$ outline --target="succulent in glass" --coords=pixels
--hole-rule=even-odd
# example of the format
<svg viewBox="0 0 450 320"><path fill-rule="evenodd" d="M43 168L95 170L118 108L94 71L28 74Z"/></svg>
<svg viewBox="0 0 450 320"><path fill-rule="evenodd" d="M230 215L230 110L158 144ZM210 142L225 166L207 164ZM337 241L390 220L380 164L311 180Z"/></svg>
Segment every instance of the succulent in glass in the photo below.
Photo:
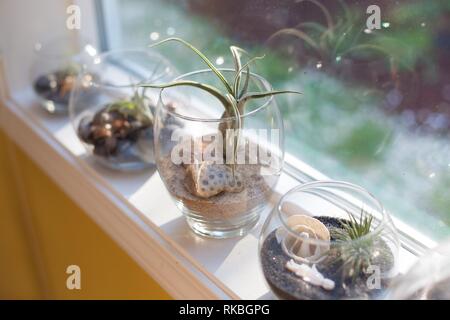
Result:
<svg viewBox="0 0 450 320"><path fill-rule="evenodd" d="M276 296L283 299L377 299L385 296L392 279L396 276L399 244L397 232L389 215L378 200L362 188L348 183L335 181L319 181L305 184L293 189L283 196L264 224L260 238L260 261L266 281Z"/></svg>
<svg viewBox="0 0 450 320"><path fill-rule="evenodd" d="M231 158L231 164L233 167L236 163L237 152L236 147L239 145L234 141L239 139L239 134L238 129L242 128L242 116L245 112L246 104L250 101L256 99L261 99L279 94L293 93L300 94L300 92L287 90L271 90L259 92L249 92L249 83L251 75L250 70L250 64L255 61L263 58L263 56L250 58L245 64L242 64L241 57L246 51L241 48L234 46L229 47L233 57L235 69L234 79L230 82L218 68L211 62L207 57L191 44L179 38L169 38L152 45L154 46L162 44L169 41L175 41L183 44L189 48L201 58L220 81L225 89L225 92L218 88L205 83L189 80L178 80L170 83L154 85L155 84L144 84L143 87L160 88L167 88L181 86L191 86L206 91L220 101L224 108L221 118L223 120L233 117L234 122L223 122L219 129L223 137L230 137L223 145L224 150L223 154L226 155L226 150L233 150L233 154ZM226 134L226 129L234 129L238 132L236 137Z"/></svg>
<svg viewBox="0 0 450 320"><path fill-rule="evenodd" d="M117 50L100 55L86 68L85 73L97 73L98 77L89 81L81 74L78 79L70 101L70 113L75 131L82 142L97 161L106 166L114 169L125 170L141 169L154 166L153 143L153 130L154 118L153 113L156 105L157 91L150 89L142 88L137 85L143 81L166 81L174 76L175 72L171 64L158 54L143 50Z"/></svg>
<svg viewBox="0 0 450 320"><path fill-rule="evenodd" d="M107 104L102 108L96 112L92 119L88 117L83 118L79 123L77 132L80 139L85 143L93 146L93 151L94 155L107 158L117 157L126 148L137 142L142 133L149 129L150 136L153 125L153 115L149 110L148 101L146 101L145 92L140 93L137 87L133 96L127 100L117 100Z"/></svg>
<svg viewBox="0 0 450 320"><path fill-rule="evenodd" d="M197 54L209 69L195 71L181 76L169 83L157 84L143 84L142 87L161 88L159 103L155 121L155 134L156 162L159 172L169 191L185 215L190 226L196 233L207 236L220 238L246 234L258 220L260 212L267 206L275 184L280 173L283 160L283 124L274 98L276 94L297 93L293 91L274 91L266 80L250 71L250 63L263 57L250 58L245 64L240 59L246 54L244 50L234 46L230 48L235 65L235 69L219 69L203 54L188 42L178 38L170 38L155 44L157 45L171 41L181 43Z"/></svg>

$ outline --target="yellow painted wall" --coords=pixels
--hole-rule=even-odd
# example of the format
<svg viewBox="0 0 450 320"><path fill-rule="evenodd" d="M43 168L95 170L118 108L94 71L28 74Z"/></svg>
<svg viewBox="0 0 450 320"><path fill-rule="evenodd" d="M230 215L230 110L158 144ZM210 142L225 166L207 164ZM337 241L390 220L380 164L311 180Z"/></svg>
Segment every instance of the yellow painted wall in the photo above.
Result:
<svg viewBox="0 0 450 320"><path fill-rule="evenodd" d="M15 146L0 131L0 168L0 298L100 299L169 299L168 294L154 281L79 208L21 150ZM66 267L73 264L81 267L81 290L67 290L66 285ZM10 144L10 154L8 155L4 146Z"/></svg>
<svg viewBox="0 0 450 320"><path fill-rule="evenodd" d="M0 298L21 299L31 299L42 298L42 291L39 284L36 269L30 248L24 221L20 208L20 200L16 191L17 187L12 172L11 162L6 151L6 140L4 135L0 133Z"/></svg>

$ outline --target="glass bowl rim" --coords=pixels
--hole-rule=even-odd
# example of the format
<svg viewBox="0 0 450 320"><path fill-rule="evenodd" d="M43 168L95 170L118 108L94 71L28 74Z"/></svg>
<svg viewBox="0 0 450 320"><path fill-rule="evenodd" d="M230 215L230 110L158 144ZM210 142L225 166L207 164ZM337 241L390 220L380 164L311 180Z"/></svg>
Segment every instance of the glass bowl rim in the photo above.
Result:
<svg viewBox="0 0 450 320"><path fill-rule="evenodd" d="M100 65L105 57L123 54L129 54L134 53L143 54L148 57L157 58L157 65L165 65L169 67L176 74L178 73L175 68L168 59L158 52L154 50L146 48L129 48L125 49L115 49L102 52L94 57L93 59L99 59L98 63L94 62L91 64L96 65ZM143 84L149 81L149 79L144 79L132 84L117 85L111 84L106 84L99 81L92 80L91 85L97 88L115 89L126 88L140 88L142 84ZM85 68L82 73L80 73L79 77L83 77L84 75L92 72L91 68ZM169 74L166 71L161 74Z"/></svg>
<svg viewBox="0 0 450 320"><path fill-rule="evenodd" d="M160 103L166 112L177 118L180 118L188 121L199 122L214 122L218 123L231 121L237 118L234 116L223 118L216 119L212 118L201 118L182 115L176 112L170 110L162 101L162 94L165 89L161 89L159 96L159 100L158 104ZM242 119L249 116L259 112L264 109L271 104L274 99L274 95L270 95L268 99L264 103L253 110L240 115L241 120ZM210 69L200 69L183 74L175 78L173 81L177 81L194 75L214 72ZM250 76L255 78L259 80L267 90L272 90L272 87L267 79L255 73L250 72ZM230 68L218 68L219 71L231 72L235 72L235 70Z"/></svg>
<svg viewBox="0 0 450 320"><path fill-rule="evenodd" d="M291 189L280 198L275 208L277 215L281 222L284 229L297 238L302 238L309 243L313 245L323 246L325 245L336 244L344 246L353 243L357 243L373 237L377 234L382 234L381 233L388 221L391 221L389 213L385 209L381 202L371 193L362 187L345 181L331 180L318 180L316 181L308 182ZM331 186L333 185L339 185L359 192L364 194L373 201L378 207L382 217L375 229L372 230L367 234L362 237L353 240L341 241L331 240L329 241L318 239L305 238L291 228L282 216L281 205L285 199L295 193L318 186ZM395 230L395 226L393 226Z"/></svg>
<svg viewBox="0 0 450 320"><path fill-rule="evenodd" d="M98 51L98 49L90 39L82 35L72 36L68 34L64 34L52 38L43 42L39 41L34 42L33 47L33 53L38 56L45 59L72 59L77 57L83 52L85 47L89 45ZM79 46L79 50L69 55L67 55L60 53L46 53L45 49L54 44L56 44L63 41L65 41L75 44L73 45ZM39 49L37 49L37 44L41 45Z"/></svg>

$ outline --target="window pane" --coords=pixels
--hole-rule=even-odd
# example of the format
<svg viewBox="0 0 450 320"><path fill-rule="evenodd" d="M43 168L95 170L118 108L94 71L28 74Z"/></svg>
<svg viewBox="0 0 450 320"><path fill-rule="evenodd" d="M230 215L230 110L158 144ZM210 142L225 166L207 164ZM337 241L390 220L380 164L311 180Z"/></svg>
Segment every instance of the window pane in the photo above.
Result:
<svg viewBox="0 0 450 320"><path fill-rule="evenodd" d="M364 186L382 200L393 214L437 239L450 234L450 1L436 1L365 1L286 0L282 1L258 0L225 1L221 0L148 1L142 0L104 1L107 37L110 47L134 47L146 45L170 36L181 37L191 42L206 53L219 66L228 67L233 66L227 46L234 44L248 49L252 55L266 54L265 59L257 64L254 70L266 77L276 89L287 88L303 91L302 97L290 96L277 97L285 121L287 151L334 179L347 180ZM197 57L183 47L169 44L159 49L172 59L181 72L205 67ZM366 23L371 14L366 13L367 7L375 3L380 7L381 29L369 29Z"/></svg>

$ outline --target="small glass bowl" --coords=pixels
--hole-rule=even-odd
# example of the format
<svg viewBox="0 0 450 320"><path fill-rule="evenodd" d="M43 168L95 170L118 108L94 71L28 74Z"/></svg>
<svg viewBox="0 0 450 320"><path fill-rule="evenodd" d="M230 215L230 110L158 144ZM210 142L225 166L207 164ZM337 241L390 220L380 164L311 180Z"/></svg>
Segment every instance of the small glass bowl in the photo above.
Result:
<svg viewBox="0 0 450 320"><path fill-rule="evenodd" d="M418 260L407 273L398 278L393 284L389 290L389 294L387 295L387 299L402 300L450 300L450 239L447 240L434 249L431 250Z"/></svg>
<svg viewBox="0 0 450 320"><path fill-rule="evenodd" d="M159 90L139 87L143 82L154 83L171 81L177 72L164 57L150 50L118 50L104 53L98 56L82 72L77 79L70 100L69 111L72 123L76 133L90 154L101 164L112 169L123 170L138 170L154 166L153 141L153 114Z"/></svg>
<svg viewBox="0 0 450 320"><path fill-rule="evenodd" d="M284 299L373 299L382 297L392 278L397 274L397 265L399 244L397 232L390 217L379 201L361 187L346 182L320 181L305 184L293 189L283 196L264 224L261 232L259 248L260 263L267 283L277 297ZM348 227L352 225L352 221L358 223L372 220L365 232L353 233Z"/></svg>
<svg viewBox="0 0 450 320"><path fill-rule="evenodd" d="M46 43L35 43L35 59L31 71L31 79L34 91L38 98L40 106L48 112L52 114L67 114L70 94L73 89L77 76L79 75L84 65L94 58L97 54L96 48L86 40L66 36L54 39Z"/></svg>

